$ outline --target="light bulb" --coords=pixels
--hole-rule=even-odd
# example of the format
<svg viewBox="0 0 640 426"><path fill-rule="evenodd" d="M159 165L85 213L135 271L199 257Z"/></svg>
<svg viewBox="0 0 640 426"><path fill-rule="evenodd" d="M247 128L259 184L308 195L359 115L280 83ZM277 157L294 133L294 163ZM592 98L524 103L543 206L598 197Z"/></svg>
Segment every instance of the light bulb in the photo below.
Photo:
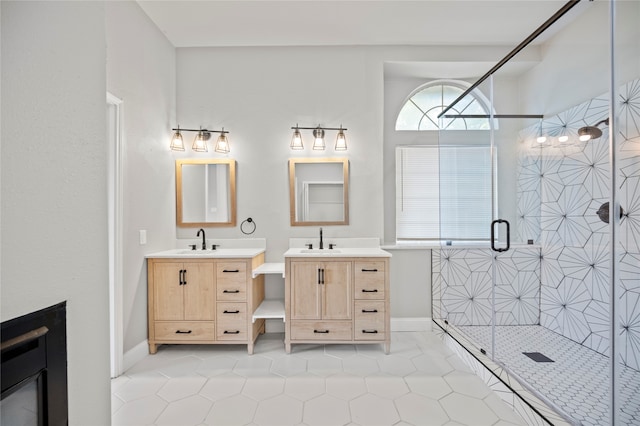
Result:
<svg viewBox="0 0 640 426"><path fill-rule="evenodd" d="M343 151L347 150L347 146L346 139L344 132L342 128L340 128L339 132L338 132L334 149L337 151Z"/></svg>
<svg viewBox="0 0 640 426"><path fill-rule="evenodd" d="M294 131L292 139L290 144L290 148L293 150L300 150L304 149L302 138L300 131L296 128Z"/></svg>

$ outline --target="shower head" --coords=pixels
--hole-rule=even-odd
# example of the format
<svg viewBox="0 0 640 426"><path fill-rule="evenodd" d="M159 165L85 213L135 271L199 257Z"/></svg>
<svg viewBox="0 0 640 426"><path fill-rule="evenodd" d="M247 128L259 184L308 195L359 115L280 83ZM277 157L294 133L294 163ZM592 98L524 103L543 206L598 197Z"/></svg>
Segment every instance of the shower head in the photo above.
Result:
<svg viewBox="0 0 640 426"><path fill-rule="evenodd" d="M592 139L596 139L602 136L602 130L598 126L601 124L609 125L609 119L607 118L599 122L592 126L586 126L579 129L578 130L579 139L582 141L587 141Z"/></svg>

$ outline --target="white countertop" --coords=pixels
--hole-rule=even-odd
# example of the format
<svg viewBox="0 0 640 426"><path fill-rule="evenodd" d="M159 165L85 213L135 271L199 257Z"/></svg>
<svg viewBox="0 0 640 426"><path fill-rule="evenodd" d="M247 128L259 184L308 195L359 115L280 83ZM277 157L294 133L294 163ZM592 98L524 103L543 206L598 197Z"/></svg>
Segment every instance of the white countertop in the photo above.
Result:
<svg viewBox="0 0 640 426"><path fill-rule="evenodd" d="M265 252L265 248L221 248L214 250L201 250L179 249L173 249L149 254L145 255L145 258L187 258L191 259L210 258L252 258L260 254Z"/></svg>
<svg viewBox="0 0 640 426"><path fill-rule="evenodd" d="M289 248L284 254L284 258L291 257L316 258L328 258L326 257L335 258L360 257L391 257L392 255L378 247L367 247L361 248L352 247L348 248L340 248L330 249L326 248L321 250L317 249L310 250L305 248Z"/></svg>

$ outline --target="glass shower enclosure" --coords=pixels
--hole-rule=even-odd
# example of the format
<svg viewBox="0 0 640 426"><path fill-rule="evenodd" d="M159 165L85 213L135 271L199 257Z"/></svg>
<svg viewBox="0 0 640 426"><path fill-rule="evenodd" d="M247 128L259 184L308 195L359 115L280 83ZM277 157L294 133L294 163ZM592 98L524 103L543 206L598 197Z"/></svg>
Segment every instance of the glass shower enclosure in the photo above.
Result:
<svg viewBox="0 0 640 426"><path fill-rule="evenodd" d="M530 424L640 425L640 306L640 58L640 1L598 2L569 2L571 10L479 83L467 95L453 101L440 119L439 147L440 169L440 248L433 251L433 319L446 342ZM478 98L486 101L484 114L468 114L465 107ZM455 201L460 193L470 200L466 205Z"/></svg>

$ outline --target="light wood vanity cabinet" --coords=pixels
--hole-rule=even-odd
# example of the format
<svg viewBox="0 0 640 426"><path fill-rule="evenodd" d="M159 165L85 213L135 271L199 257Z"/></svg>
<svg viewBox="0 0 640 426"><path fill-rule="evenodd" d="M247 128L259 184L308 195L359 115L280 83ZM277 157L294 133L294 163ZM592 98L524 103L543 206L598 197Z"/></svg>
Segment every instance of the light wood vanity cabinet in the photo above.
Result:
<svg viewBox="0 0 640 426"><path fill-rule="evenodd" d="M264 332L264 319L251 322L251 315L264 299L264 276L251 277L251 271L264 262L264 253L252 258L244 259L222 259L212 258L194 259L148 258L148 336L150 353L156 353L158 344L222 344L226 343L247 344L249 353L253 353L253 345L258 335Z"/></svg>
<svg viewBox="0 0 640 426"><path fill-rule="evenodd" d="M386 354L390 348L389 321L389 286L388 259L373 260L357 258L335 258L309 259L292 257L285 260L285 313L287 320L285 324L285 347L288 354L291 350L291 343L384 343Z"/></svg>

